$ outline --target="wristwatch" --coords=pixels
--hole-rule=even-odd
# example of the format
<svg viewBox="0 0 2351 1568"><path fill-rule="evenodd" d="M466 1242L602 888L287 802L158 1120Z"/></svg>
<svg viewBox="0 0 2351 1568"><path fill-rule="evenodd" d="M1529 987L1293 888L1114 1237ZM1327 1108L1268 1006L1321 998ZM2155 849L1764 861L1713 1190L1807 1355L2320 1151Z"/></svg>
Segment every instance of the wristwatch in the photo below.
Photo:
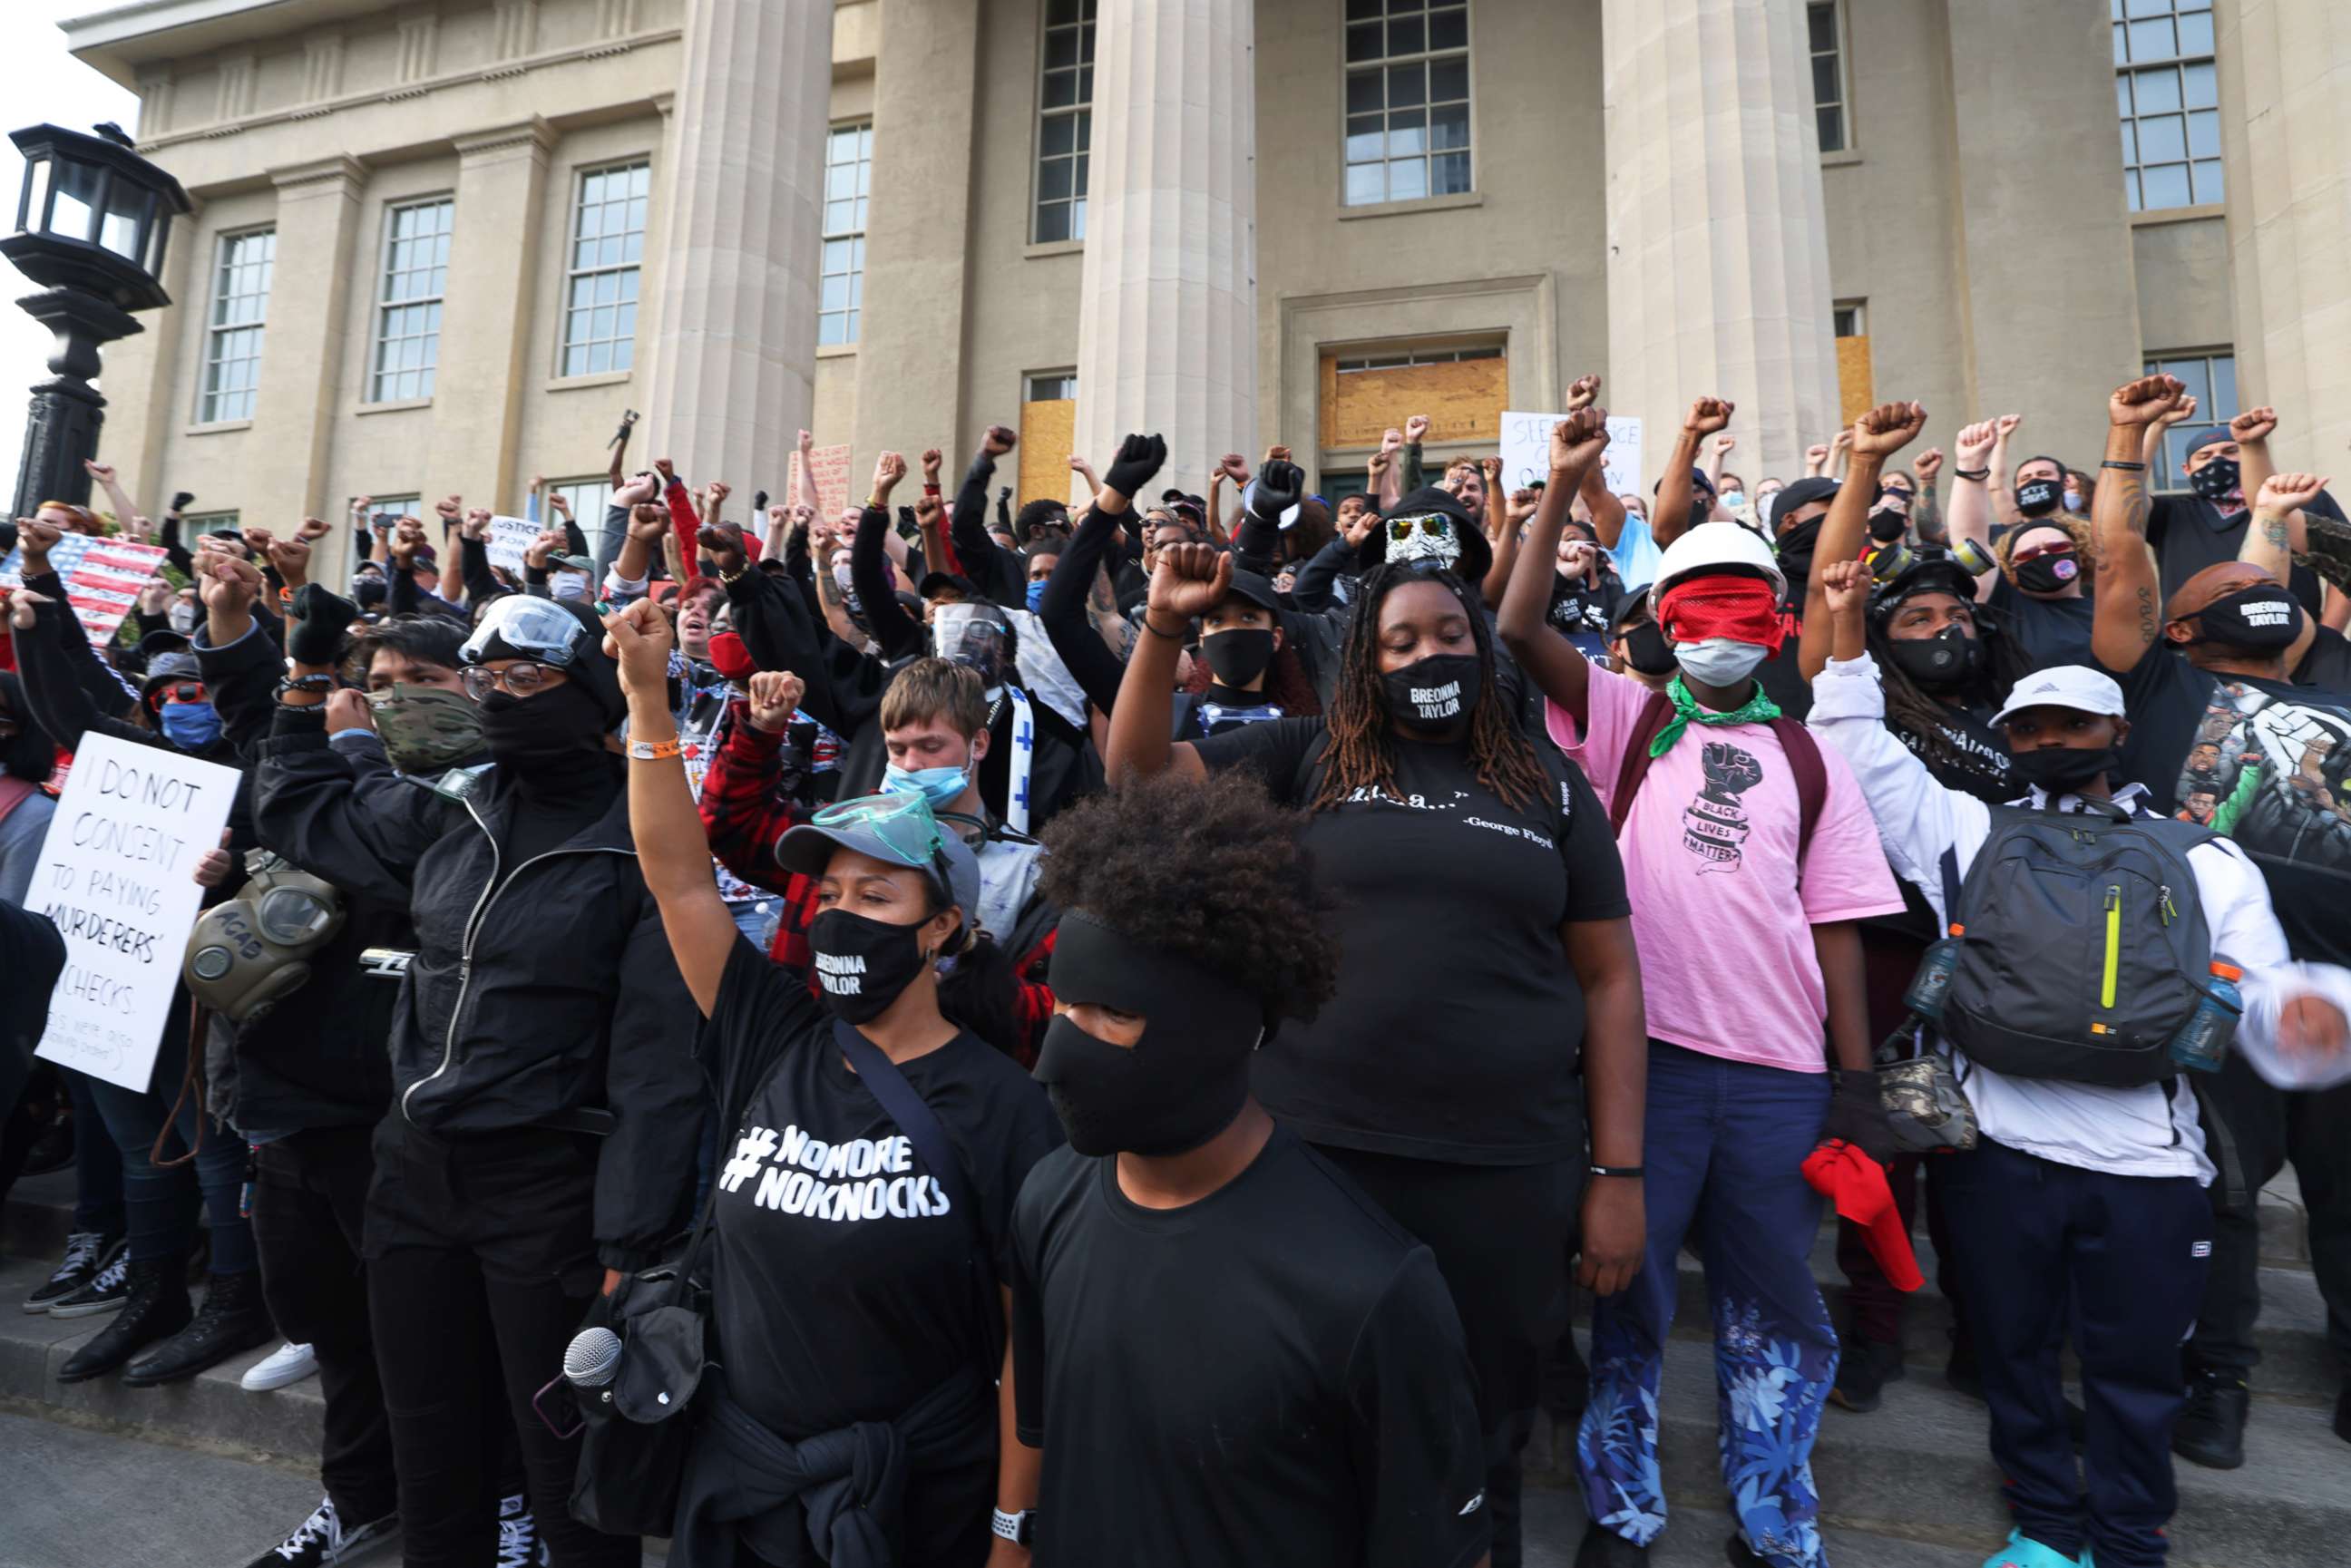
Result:
<svg viewBox="0 0 2351 1568"><path fill-rule="evenodd" d="M997 1509L992 1511L991 1528L995 1536L1023 1546L1033 1546L1036 1521L1039 1510L1029 1509L1011 1513Z"/></svg>

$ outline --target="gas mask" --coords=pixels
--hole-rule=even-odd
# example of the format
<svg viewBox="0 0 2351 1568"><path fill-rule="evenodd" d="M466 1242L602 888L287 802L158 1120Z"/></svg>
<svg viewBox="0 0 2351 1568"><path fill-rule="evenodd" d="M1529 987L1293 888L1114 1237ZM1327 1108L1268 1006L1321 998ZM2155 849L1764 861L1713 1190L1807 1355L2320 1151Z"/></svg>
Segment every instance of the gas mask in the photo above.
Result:
<svg viewBox="0 0 2351 1568"><path fill-rule="evenodd" d="M343 896L335 886L298 869L268 851L256 848L246 853L249 879L237 895L204 912L190 933L183 968L189 991L205 1008L236 1024L256 1019L308 981L311 956L338 933L344 920Z"/></svg>

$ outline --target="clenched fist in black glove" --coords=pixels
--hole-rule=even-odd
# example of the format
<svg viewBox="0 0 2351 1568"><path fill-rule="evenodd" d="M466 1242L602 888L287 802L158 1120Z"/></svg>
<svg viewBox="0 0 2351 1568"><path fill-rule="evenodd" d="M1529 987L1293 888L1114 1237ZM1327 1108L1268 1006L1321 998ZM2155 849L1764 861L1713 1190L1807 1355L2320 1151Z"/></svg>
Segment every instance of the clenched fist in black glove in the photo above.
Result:
<svg viewBox="0 0 2351 1568"><path fill-rule="evenodd" d="M347 628L360 614L359 606L320 584L313 581L299 589L291 601L292 617L287 629L286 650L289 658L299 664L317 666L333 665L339 656Z"/></svg>
<svg viewBox="0 0 2351 1568"><path fill-rule="evenodd" d="M1161 434L1137 434L1126 435L1102 479L1104 487L1132 500L1144 489L1166 463L1167 444Z"/></svg>
<svg viewBox="0 0 2351 1568"><path fill-rule="evenodd" d="M1261 521L1280 526L1286 511L1299 504L1303 496L1305 480L1302 468L1291 462L1276 458L1264 464L1249 494L1250 515Z"/></svg>

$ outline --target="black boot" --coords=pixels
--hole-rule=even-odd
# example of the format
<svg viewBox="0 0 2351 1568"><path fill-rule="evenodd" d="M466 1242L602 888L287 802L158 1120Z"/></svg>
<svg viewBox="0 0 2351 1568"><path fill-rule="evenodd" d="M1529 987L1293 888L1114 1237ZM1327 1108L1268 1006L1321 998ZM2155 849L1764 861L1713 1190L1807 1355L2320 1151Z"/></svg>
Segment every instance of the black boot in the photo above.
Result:
<svg viewBox="0 0 2351 1568"><path fill-rule="evenodd" d="M1836 1403L1859 1414L1876 1410L1882 1402L1882 1388L1886 1382L1901 1380L1907 1375L1899 1344L1856 1338L1844 1342L1830 1397Z"/></svg>
<svg viewBox="0 0 2351 1568"><path fill-rule="evenodd" d="M1627 1541L1595 1521L1588 1523L1575 1559L1575 1568L1642 1568L1650 1562L1648 1549Z"/></svg>
<svg viewBox="0 0 2351 1568"><path fill-rule="evenodd" d="M185 1328L129 1364L122 1380L127 1386L150 1386L187 1379L232 1356L261 1345L276 1337L274 1326L262 1299L261 1279L257 1270L211 1278L203 1306Z"/></svg>
<svg viewBox="0 0 2351 1568"><path fill-rule="evenodd" d="M2175 1427L2171 1448L2180 1457L2204 1467L2220 1469L2239 1469L2243 1463L2243 1432L2249 1416L2250 1392L2242 1378L2226 1370L2204 1369L2195 1374L2189 1382L2186 1404Z"/></svg>
<svg viewBox="0 0 2351 1568"><path fill-rule="evenodd" d="M77 1383L115 1371L146 1345L177 1333L191 1322L193 1312L177 1259L134 1260L128 1265L128 1300L109 1326L69 1357L57 1375L61 1383Z"/></svg>

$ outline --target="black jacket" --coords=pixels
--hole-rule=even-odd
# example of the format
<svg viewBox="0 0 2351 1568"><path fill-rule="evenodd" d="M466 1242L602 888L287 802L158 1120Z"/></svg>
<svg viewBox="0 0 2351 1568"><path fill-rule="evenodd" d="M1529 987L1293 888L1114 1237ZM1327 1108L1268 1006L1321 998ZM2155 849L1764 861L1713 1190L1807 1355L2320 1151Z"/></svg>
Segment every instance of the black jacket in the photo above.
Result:
<svg viewBox="0 0 2351 1568"><path fill-rule="evenodd" d="M692 1050L699 1019L634 857L622 790L598 821L518 866L506 864L499 846L512 798L510 783L494 771L475 777L473 791L407 781L362 802L353 759L328 746L319 709L281 709L263 755L256 811L262 832L291 860L360 897L405 901L416 932L416 951L395 1002L391 1051L395 1113L438 1138L580 1123L582 1111L612 1118L597 1166L592 1222L605 1266L633 1270L652 1264L688 1218L705 1097Z"/></svg>

